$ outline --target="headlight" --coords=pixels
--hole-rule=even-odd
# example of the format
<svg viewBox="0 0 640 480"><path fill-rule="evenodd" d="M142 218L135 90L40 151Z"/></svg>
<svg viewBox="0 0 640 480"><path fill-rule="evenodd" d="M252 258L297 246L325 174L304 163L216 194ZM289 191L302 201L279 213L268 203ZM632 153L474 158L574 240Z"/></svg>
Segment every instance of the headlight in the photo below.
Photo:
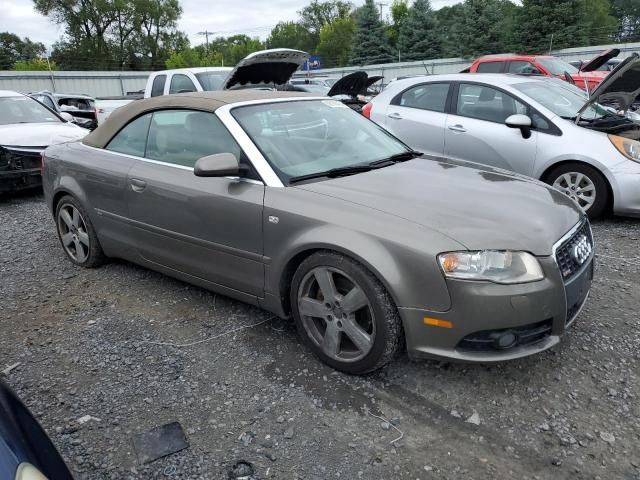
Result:
<svg viewBox="0 0 640 480"><path fill-rule="evenodd" d="M636 162L640 162L640 142L634 140L619 136L609 134L608 137L613 144L618 150L622 154L626 157Z"/></svg>
<svg viewBox="0 0 640 480"><path fill-rule="evenodd" d="M532 282L542 280L544 276L542 269L537 259L532 255L526 252L508 251L473 251L469 252L452 252L440 254L438 258L441 267L446 277L468 280L481 280L504 284L511 284Z"/></svg>

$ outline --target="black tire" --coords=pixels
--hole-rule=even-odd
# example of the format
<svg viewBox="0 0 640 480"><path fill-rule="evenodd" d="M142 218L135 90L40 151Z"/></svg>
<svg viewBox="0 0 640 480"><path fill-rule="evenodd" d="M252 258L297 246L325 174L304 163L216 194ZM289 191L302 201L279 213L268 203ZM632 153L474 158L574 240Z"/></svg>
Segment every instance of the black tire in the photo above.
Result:
<svg viewBox="0 0 640 480"><path fill-rule="evenodd" d="M337 370L352 374L361 375L377 370L389 362L403 346L404 335L398 311L390 295L374 275L359 263L343 255L328 251L321 251L310 256L301 263L293 276L290 293L290 299L293 316L300 336L304 342L321 360ZM337 350L341 350L341 355L352 358L336 358L326 354L318 341L318 335L324 326L324 336L327 336L330 323L338 327ZM335 303L329 308L316 277L317 272L329 270L335 289ZM311 300L334 313L324 318L317 316L301 315L298 299ZM362 292L366 298L367 305L351 312L347 305L348 293L354 293L359 287L358 298L363 302ZM359 349L356 342L352 341L355 324L368 334L368 349ZM309 283L315 282L317 287L315 297L303 294L306 290ZM344 305L339 304L345 299Z"/></svg>
<svg viewBox="0 0 640 480"><path fill-rule="evenodd" d="M55 215L56 229L60 243L69 260L75 264L87 268L95 268L101 265L105 262L106 258L88 214L80 202L75 198L67 194L57 203ZM80 216L76 230L72 230L62 217L63 211L68 213L76 209ZM70 233L75 240L67 246L62 237ZM86 242L79 239L83 238Z"/></svg>
<svg viewBox="0 0 640 480"><path fill-rule="evenodd" d="M610 202L610 193L607 181L601 172L592 166L576 162L571 162L556 167L547 174L544 180L547 184L552 185L564 175L574 173L579 173L585 176L595 186L595 199L591 205L584 211L591 220L598 218L604 214ZM564 193L568 193L561 188L559 188Z"/></svg>

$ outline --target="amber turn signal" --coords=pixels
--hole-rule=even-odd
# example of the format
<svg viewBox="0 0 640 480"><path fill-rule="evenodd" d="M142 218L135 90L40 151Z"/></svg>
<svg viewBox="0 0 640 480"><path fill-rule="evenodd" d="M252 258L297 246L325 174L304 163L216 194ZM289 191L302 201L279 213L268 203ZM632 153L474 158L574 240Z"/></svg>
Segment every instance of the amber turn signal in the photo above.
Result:
<svg viewBox="0 0 640 480"><path fill-rule="evenodd" d="M452 329L453 327L453 323L449 321L445 320L441 320L433 318L428 317L424 317L423 322L424 324L443 328Z"/></svg>

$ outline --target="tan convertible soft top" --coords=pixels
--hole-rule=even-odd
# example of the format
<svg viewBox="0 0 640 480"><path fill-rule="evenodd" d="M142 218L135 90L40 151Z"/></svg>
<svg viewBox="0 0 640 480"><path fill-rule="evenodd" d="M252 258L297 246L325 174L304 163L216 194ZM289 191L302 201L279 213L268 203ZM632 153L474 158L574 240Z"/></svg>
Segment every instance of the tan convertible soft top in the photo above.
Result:
<svg viewBox="0 0 640 480"><path fill-rule="evenodd" d="M294 97L312 97L318 95L296 92L277 92L246 89L246 90L215 91L209 92L199 92L162 96L140 100L136 100L114 111L102 125L84 138L82 142L86 145L98 148L104 148L117 132L135 118L145 113L156 110L169 108L178 109L194 109L214 112L219 108L225 105L239 102Z"/></svg>

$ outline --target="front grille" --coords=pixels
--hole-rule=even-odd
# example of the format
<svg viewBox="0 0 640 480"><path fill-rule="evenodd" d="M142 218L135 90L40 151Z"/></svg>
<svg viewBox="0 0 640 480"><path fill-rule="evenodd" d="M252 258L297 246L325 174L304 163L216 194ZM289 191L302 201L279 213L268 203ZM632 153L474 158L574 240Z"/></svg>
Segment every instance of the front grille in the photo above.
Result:
<svg viewBox="0 0 640 480"><path fill-rule="evenodd" d="M489 330L477 332L464 337L458 344L457 349L460 350L476 352L499 351L503 351L518 347L531 345L540 341L551 335L552 327L552 318L544 321L513 328L497 330ZM500 347L498 339L506 334L512 334L516 337L514 343L507 348Z"/></svg>
<svg viewBox="0 0 640 480"><path fill-rule="evenodd" d="M565 282L571 280L575 275L588 260L590 258L593 248L593 240L589 223L586 219L581 227L568 239L566 240L557 248L555 253L556 261Z"/></svg>

